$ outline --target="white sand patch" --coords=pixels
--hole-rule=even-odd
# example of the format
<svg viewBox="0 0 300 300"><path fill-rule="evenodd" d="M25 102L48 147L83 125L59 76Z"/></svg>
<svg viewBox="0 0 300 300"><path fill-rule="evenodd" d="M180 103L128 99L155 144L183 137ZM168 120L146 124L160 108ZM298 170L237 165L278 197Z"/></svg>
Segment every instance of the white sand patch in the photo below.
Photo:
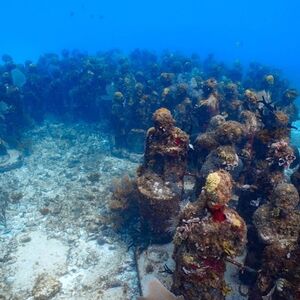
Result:
<svg viewBox="0 0 300 300"><path fill-rule="evenodd" d="M132 273L133 278L130 278L129 274L126 275L122 272L126 269L126 265L131 259L130 255L124 249L106 244L102 246L97 245L95 242L88 242L80 241L75 249L71 250L69 256L69 272L60 278L63 285L63 291L65 295L72 298L79 294L84 295L85 293L89 294L89 298L93 299L91 293L97 293L97 297L94 299L105 299L124 300L124 294L126 294L126 286L131 285L130 280L135 279L135 274ZM126 278L121 278L123 274ZM114 298L111 298L113 293Z"/></svg>
<svg viewBox="0 0 300 300"><path fill-rule="evenodd" d="M12 286L17 290L32 289L35 281L39 274L46 273L54 275L59 275L66 272L66 264L68 249L63 243L55 239L48 239L43 232L36 231L31 233L30 234L31 240L27 243L23 244L19 246L16 255L16 261L14 266L15 270L15 278Z"/></svg>

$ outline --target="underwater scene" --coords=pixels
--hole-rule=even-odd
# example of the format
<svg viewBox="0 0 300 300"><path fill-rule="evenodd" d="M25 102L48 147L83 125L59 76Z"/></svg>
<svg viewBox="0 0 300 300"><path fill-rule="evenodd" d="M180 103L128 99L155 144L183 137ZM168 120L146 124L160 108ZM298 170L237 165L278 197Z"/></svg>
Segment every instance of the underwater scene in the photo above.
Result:
<svg viewBox="0 0 300 300"><path fill-rule="evenodd" d="M0 17L1 38L0 49L0 300L253 300L300 300L300 119L299 115L300 67L300 2L295 0L252 1L222 0L209 1L191 0L140 1L58 0L11 0L1 2Z"/></svg>

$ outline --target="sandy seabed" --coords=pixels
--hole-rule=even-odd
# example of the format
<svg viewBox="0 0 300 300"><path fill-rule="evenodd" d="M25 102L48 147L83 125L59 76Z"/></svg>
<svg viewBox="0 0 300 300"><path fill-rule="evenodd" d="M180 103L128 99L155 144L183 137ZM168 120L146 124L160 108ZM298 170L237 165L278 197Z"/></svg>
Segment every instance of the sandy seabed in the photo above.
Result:
<svg viewBox="0 0 300 300"><path fill-rule="evenodd" d="M136 269L132 251L128 251L128 246L112 229L112 225L107 222L112 180L128 173L134 174L137 164L127 159L116 158L110 155L108 139L97 126L82 124L70 125L46 122L41 126L37 127L27 133L25 139L32 140L30 155L25 156L21 167L0 174L1 187L9 196L9 203L7 211L7 227L0 227L0 299L107 299L117 300L133 299L138 292Z"/></svg>

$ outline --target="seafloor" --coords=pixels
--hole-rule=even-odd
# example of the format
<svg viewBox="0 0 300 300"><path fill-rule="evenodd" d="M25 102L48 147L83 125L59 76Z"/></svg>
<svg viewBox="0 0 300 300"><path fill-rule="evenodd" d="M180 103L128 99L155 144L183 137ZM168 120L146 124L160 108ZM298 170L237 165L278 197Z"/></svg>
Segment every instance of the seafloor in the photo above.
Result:
<svg viewBox="0 0 300 300"><path fill-rule="evenodd" d="M68 125L57 122L47 122L27 132L24 140L30 140L28 155L24 157L20 167L0 174L0 179L9 202L7 213L7 227L0 227L0 299L84 299L119 300L134 299L139 293L137 266L132 248L128 248L128 241L113 230L113 223L109 222L109 202L111 198L113 178L119 178L124 174L134 175L138 162L138 155L131 159L114 157L110 153L109 137L104 134L100 125L75 124ZM143 288L143 277L154 274L169 288L171 283L171 276L163 271L165 262L172 269L172 245L163 246L151 245L138 260L139 273ZM226 299L243 299L238 290L242 288L238 281L237 270L231 267L226 277L231 284L232 292Z"/></svg>
<svg viewBox="0 0 300 300"><path fill-rule="evenodd" d="M9 206L7 212L7 228L1 228L0 241L0 299L31 299L38 291L39 285L53 285L52 289L60 289L53 299L132 299L137 293L137 280L132 251L127 251L128 246L112 229L112 225L107 222L108 203L110 199L112 178L135 172L136 163L108 155L109 149L108 139L100 133L99 128L82 124L72 125L45 122L44 124L28 132L27 137L31 139L30 154L24 158L22 167L0 174L1 183L9 195Z"/></svg>

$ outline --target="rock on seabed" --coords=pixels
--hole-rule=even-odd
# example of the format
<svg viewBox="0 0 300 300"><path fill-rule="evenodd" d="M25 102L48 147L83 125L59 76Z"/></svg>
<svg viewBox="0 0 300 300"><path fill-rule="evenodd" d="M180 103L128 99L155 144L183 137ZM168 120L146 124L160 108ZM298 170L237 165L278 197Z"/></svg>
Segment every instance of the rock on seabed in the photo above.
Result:
<svg viewBox="0 0 300 300"><path fill-rule="evenodd" d="M32 292L33 298L36 300L46 300L50 299L61 290L62 285L60 281L53 277L47 274L40 274L37 279L34 286Z"/></svg>

